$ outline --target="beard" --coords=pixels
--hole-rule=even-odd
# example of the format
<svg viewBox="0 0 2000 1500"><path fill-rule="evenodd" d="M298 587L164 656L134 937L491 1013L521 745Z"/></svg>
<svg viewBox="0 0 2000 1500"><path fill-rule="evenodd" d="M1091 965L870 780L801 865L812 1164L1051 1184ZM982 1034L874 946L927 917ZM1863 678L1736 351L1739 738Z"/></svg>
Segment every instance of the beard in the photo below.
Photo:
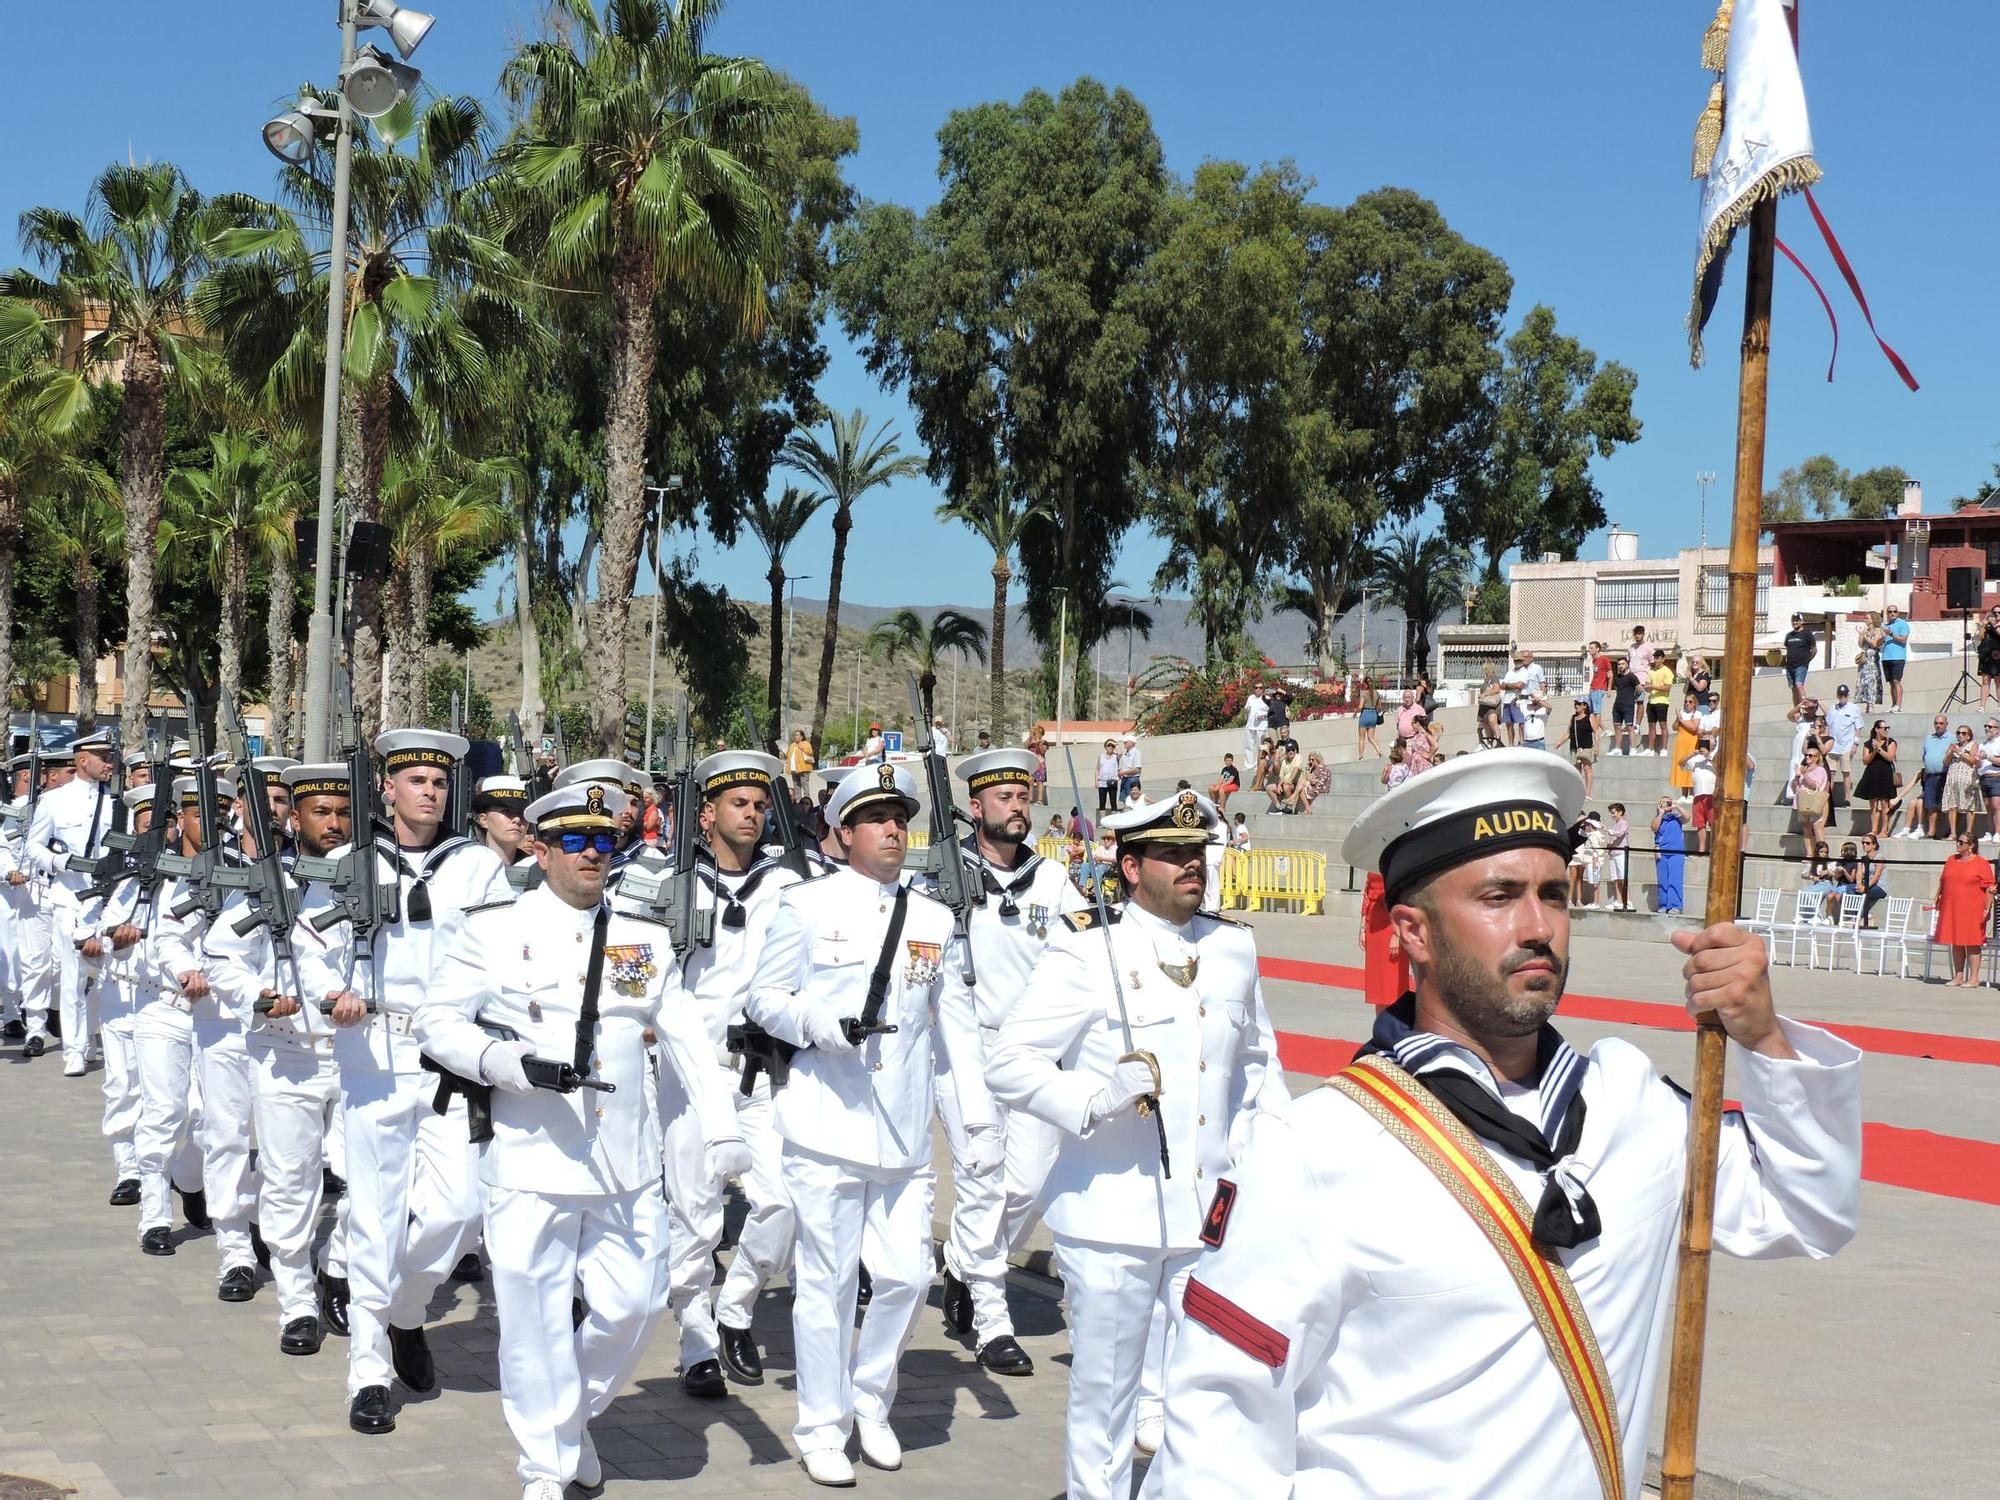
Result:
<svg viewBox="0 0 2000 1500"><path fill-rule="evenodd" d="M1032 826L1029 816L1023 811L1006 812L996 816L988 814L982 810L978 817L979 832L991 843L1017 846L1025 842Z"/></svg>
<svg viewBox="0 0 2000 1500"><path fill-rule="evenodd" d="M1512 1037L1530 1036L1553 1017L1567 983L1567 958L1551 949L1522 948L1511 952L1496 969L1487 968L1433 929L1439 998L1472 1037ZM1525 992L1511 989L1509 981L1521 966L1534 961L1554 962L1556 971L1528 976Z"/></svg>

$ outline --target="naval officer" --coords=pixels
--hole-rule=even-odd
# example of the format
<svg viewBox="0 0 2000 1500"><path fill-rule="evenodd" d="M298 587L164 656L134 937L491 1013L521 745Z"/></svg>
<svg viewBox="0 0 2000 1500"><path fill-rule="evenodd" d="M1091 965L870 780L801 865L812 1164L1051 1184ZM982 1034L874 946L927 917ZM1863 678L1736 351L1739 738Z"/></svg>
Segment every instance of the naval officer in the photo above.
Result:
<svg viewBox="0 0 2000 1500"><path fill-rule="evenodd" d="M1686 1096L1627 1041L1606 1038L1579 1054L1551 1024L1569 971L1568 832L1583 803L1583 781L1569 765L1535 750L1496 750L1437 768L1381 798L1348 832L1341 855L1351 866L1379 872L1414 988L1382 1013L1361 1063L1256 1125L1210 1214L1209 1249L1188 1284L1182 1331L1167 1368L1165 1446L1148 1480L1165 1497L1480 1494L1507 1500L1583 1500L1639 1493L1670 1305L1689 1127ZM1774 1013L1764 944L1729 923L1677 934L1690 1011L1715 1010L1728 1033L1733 1090L1743 1106L1724 1117L1713 1240L1721 1252L1753 1258L1833 1254L1855 1231L1860 1163L1859 1054L1842 1040ZM1564 1326L1581 1330L1578 1341L1545 1337Z"/></svg>
<svg viewBox="0 0 2000 1500"><path fill-rule="evenodd" d="M102 838L113 826L112 808L116 795L110 784L118 759L109 730L99 730L74 739L68 747L74 757L75 778L41 796L24 840L24 864L49 881L46 894L53 969L41 993L41 1015L44 1019L52 990L60 1019L65 1076L85 1074L92 1041L89 992L78 947L87 935L77 929L83 915L80 897L91 881L76 865L102 854ZM45 1032L45 1022L29 1009L29 1035Z"/></svg>

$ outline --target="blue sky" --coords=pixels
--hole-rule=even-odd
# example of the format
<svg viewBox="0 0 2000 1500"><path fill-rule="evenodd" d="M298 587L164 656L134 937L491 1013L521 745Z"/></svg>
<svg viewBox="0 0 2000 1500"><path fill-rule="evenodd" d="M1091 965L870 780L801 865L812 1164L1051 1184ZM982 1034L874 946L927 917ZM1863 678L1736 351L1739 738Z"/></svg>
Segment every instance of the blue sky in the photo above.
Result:
<svg viewBox="0 0 2000 1500"><path fill-rule="evenodd" d="M1682 321L1689 294L1696 186L1686 178L1692 128L1708 87L1697 61L1709 0L1633 5L1557 0L1534 6L1443 0L1422 7L1272 0L1226 8L1167 0L1018 0L1004 7L953 0L736 0L716 40L721 49L758 53L804 81L827 108L858 119L862 146L849 171L864 196L924 205L936 196L935 130L952 108L1092 76L1129 88L1149 107L1173 169L1184 174L1205 158L1296 161L1329 203L1390 183L1433 197L1459 232L1501 254L1515 275L1514 318L1539 299L1595 351L1636 369L1644 439L1597 469L1612 522L1639 531L1646 556L1697 540L1697 470L1724 476L1709 500L1709 535L1721 535L1734 449L1734 352L1742 289L1734 276L1711 328L1709 368L1689 370ZM1925 386L1911 396L1882 361L1801 204L1786 203L1779 228L1833 297L1843 336L1836 383L1824 382L1830 334L1811 289L1780 262L1767 474L1823 450L1853 469L1898 462L1924 481L1931 508L1983 487L2000 450L1999 302L1989 272L1999 235L1988 70L2000 47L2000 8L1962 3L1886 9L1803 0L1803 59L1826 210L1861 276L1880 326ZM92 173L125 155L176 160L205 191L271 185L258 126L302 79L329 77L337 47L331 0L213 0L202 8L126 0L73 0L73 4L9 7L10 78L0 103L0 254L18 260L10 230L27 205L80 205ZM909 595L908 543L936 503L928 484L908 483L871 497L858 516L846 591L873 604L986 600L988 559L970 535L946 526L924 541L921 596ZM437 89L492 94L502 61L537 13L530 0L428 0L441 19L415 60ZM899 394L881 391L836 336L824 399L914 427ZM764 562L752 544L729 554L708 546L703 569L748 598L762 597ZM1144 589L1162 549L1135 531L1120 565L1123 582ZM822 576L830 532L823 521L792 556L794 573ZM78 66L25 66L87 46Z"/></svg>

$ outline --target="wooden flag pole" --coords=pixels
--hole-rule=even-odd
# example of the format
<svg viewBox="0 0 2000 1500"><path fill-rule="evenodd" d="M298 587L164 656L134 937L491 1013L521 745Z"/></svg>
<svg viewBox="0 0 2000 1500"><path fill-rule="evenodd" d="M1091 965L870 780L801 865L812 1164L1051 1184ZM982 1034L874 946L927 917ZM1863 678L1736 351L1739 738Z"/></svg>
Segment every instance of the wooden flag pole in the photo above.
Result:
<svg viewBox="0 0 2000 1500"><path fill-rule="evenodd" d="M1706 923L1734 922L1738 911L1746 810L1745 783L1755 646L1758 543L1761 524L1777 194L1773 191L1751 210L1739 390L1738 437L1728 569L1727 612L1721 681L1726 709L1720 731L1721 788L1708 872ZM1697 1016L1696 1059L1690 1117L1687 1177L1682 1216L1661 1483L1661 1500L1692 1500L1693 1493L1725 1067L1725 1032L1714 1011Z"/></svg>

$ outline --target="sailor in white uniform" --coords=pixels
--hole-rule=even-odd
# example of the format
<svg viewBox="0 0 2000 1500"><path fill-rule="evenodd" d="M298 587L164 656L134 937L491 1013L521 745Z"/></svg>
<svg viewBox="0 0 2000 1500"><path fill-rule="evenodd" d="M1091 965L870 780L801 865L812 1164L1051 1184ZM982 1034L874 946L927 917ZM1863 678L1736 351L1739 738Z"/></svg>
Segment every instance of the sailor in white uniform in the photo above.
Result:
<svg viewBox="0 0 2000 1500"><path fill-rule="evenodd" d="M14 853L15 868L24 883L18 888L24 898L24 922L19 938L21 1001L25 1035L23 1057L31 1058L43 1055L52 1039L48 1028L50 1008L57 1005L60 985L59 962L55 941L53 877L28 857L28 831L33 821L31 815L17 831ZM75 775L74 759L66 748L40 753L41 783L38 798L69 783Z"/></svg>
<svg viewBox="0 0 2000 1500"><path fill-rule="evenodd" d="M600 758L572 763L555 776L552 790L595 784L621 792L621 809L614 832L619 845L611 860L606 887L615 893L626 869L636 862L655 870L665 868L665 855L643 841L644 794L649 782L645 772L626 761L610 758Z"/></svg>
<svg viewBox="0 0 2000 1500"><path fill-rule="evenodd" d="M1108 816L1103 825L1117 835L1118 876L1129 900L1104 922L1091 910L1065 918L989 1047L986 1076L998 1101L1059 1128L1065 1136L1047 1184L1046 1218L1065 1290L1072 1346L1067 1422L1069 1495L1075 1500L1128 1500L1136 1413L1154 1307L1173 1308L1199 1249L1208 1196L1254 1112L1282 1097L1283 1079L1263 1018L1254 939L1246 927L1199 909L1205 885L1203 849L1218 816L1205 796L1189 791Z"/></svg>
<svg viewBox="0 0 2000 1500"><path fill-rule="evenodd" d="M1362 1063L1257 1124L1210 1210L1207 1251L1187 1286L1182 1331L1167 1368L1167 1441L1149 1476L1149 1492L1171 1497L1422 1496L1478 1492L1505 1500L1583 1500L1639 1493L1668 1322L1689 1129L1686 1097L1631 1044L1613 1037L1578 1054L1552 1025L1569 967L1568 832L1584 800L1579 774L1538 750L1499 750L1442 765L1383 797L1348 832L1342 858L1383 875L1391 921L1411 966L1414 991L1382 1013ZM1727 1031L1738 1111L1725 1116L1713 1221L1715 1248L1742 1257L1830 1256L1856 1228L1860 1160L1859 1053L1825 1032L1775 1015L1763 943L1729 923L1673 936L1684 955L1689 1010L1715 1010Z"/></svg>
<svg viewBox="0 0 2000 1500"><path fill-rule="evenodd" d="M784 1147L783 1180L797 1214L794 1326L799 1411L794 1433L807 1474L815 1483L844 1486L855 1482L845 1445L857 1431L864 1459L879 1468L900 1468L901 1447L889 1423L899 1362L931 1281L932 1142L937 1001L946 971L962 961L947 908L904 884L902 870L909 820L921 802L906 770L880 764L843 779L829 806L849 863L839 872L785 889L751 982L747 1019L799 1050L775 1108ZM874 1292L860 1334L854 1332L854 1310L864 1248Z"/></svg>
<svg viewBox="0 0 2000 1500"><path fill-rule="evenodd" d="M984 889L986 903L973 909L968 920L976 983L968 987L957 969L948 972L940 1009L940 1027L953 1029L953 1054L978 1059L979 1070L968 1070L970 1123L961 1117L955 1080L941 1072L937 1099L953 1156L954 1207L944 1250L944 1319L950 1332L972 1336L979 1364L997 1374L1031 1375L1033 1362L1016 1340L1004 1290L1008 1252L1023 1241L1035 1222L1042 1188L1060 1147L1060 1132L1030 1114L1011 1114L994 1102L982 1076L987 1051L1061 918L1089 906L1061 863L1043 859L1034 849L1031 799L1036 757L1026 750L998 749L967 756L955 773L966 783L974 830L964 843L972 870Z"/></svg>
<svg viewBox="0 0 2000 1500"><path fill-rule="evenodd" d="M603 1476L588 1429L629 1380L667 1303L667 1210L662 1187L662 1131L652 1038L708 1127L707 1158L712 1178L744 1167L747 1157L702 1018L685 1002L665 923L612 912L603 893L624 794L588 783L554 791L527 808L544 882L513 900L469 912L417 1012L417 1034L426 1052L457 1074L491 1085L492 1139L480 1148L487 1247L499 1317L502 1408L517 1444L524 1500L559 1500L570 1481L594 1492ZM537 1086L529 1072L543 1063L560 1064L608 1088ZM589 1314L573 1327L572 1298L580 1283Z"/></svg>
<svg viewBox="0 0 2000 1500"><path fill-rule="evenodd" d="M34 912L36 885L22 864L22 851L30 816L27 800L28 781L33 769L29 757L24 754L8 762L9 792L4 823L0 823L0 912L6 920L0 922L0 1041L25 1041L26 1031L22 1007L25 974L23 957L24 929Z"/></svg>
<svg viewBox="0 0 2000 1500"><path fill-rule="evenodd" d="M92 1045L93 1021L79 947L86 935L78 929L83 916L79 895L90 884L88 876L73 865L104 853L102 838L113 826L112 808L117 796L110 783L118 761L111 733L107 728L81 736L69 745L75 764L75 778L40 797L25 840L24 861L30 870L46 878L50 950L54 958L53 996L59 1011L65 1076L84 1075ZM35 1011L29 1010L29 1034L39 1030ZM51 991L43 987L41 1015L45 1017Z"/></svg>
<svg viewBox="0 0 2000 1500"><path fill-rule="evenodd" d="M80 950L97 999L104 1062L102 1130L113 1147L114 1186L108 1201L114 1206L135 1206L141 1201L134 1138L139 1116L141 1094L134 1028L142 931L136 920L145 899L140 880L128 879L86 904L80 927L84 937ZM152 828L155 788L144 784L122 793L130 832L136 836Z"/></svg>

